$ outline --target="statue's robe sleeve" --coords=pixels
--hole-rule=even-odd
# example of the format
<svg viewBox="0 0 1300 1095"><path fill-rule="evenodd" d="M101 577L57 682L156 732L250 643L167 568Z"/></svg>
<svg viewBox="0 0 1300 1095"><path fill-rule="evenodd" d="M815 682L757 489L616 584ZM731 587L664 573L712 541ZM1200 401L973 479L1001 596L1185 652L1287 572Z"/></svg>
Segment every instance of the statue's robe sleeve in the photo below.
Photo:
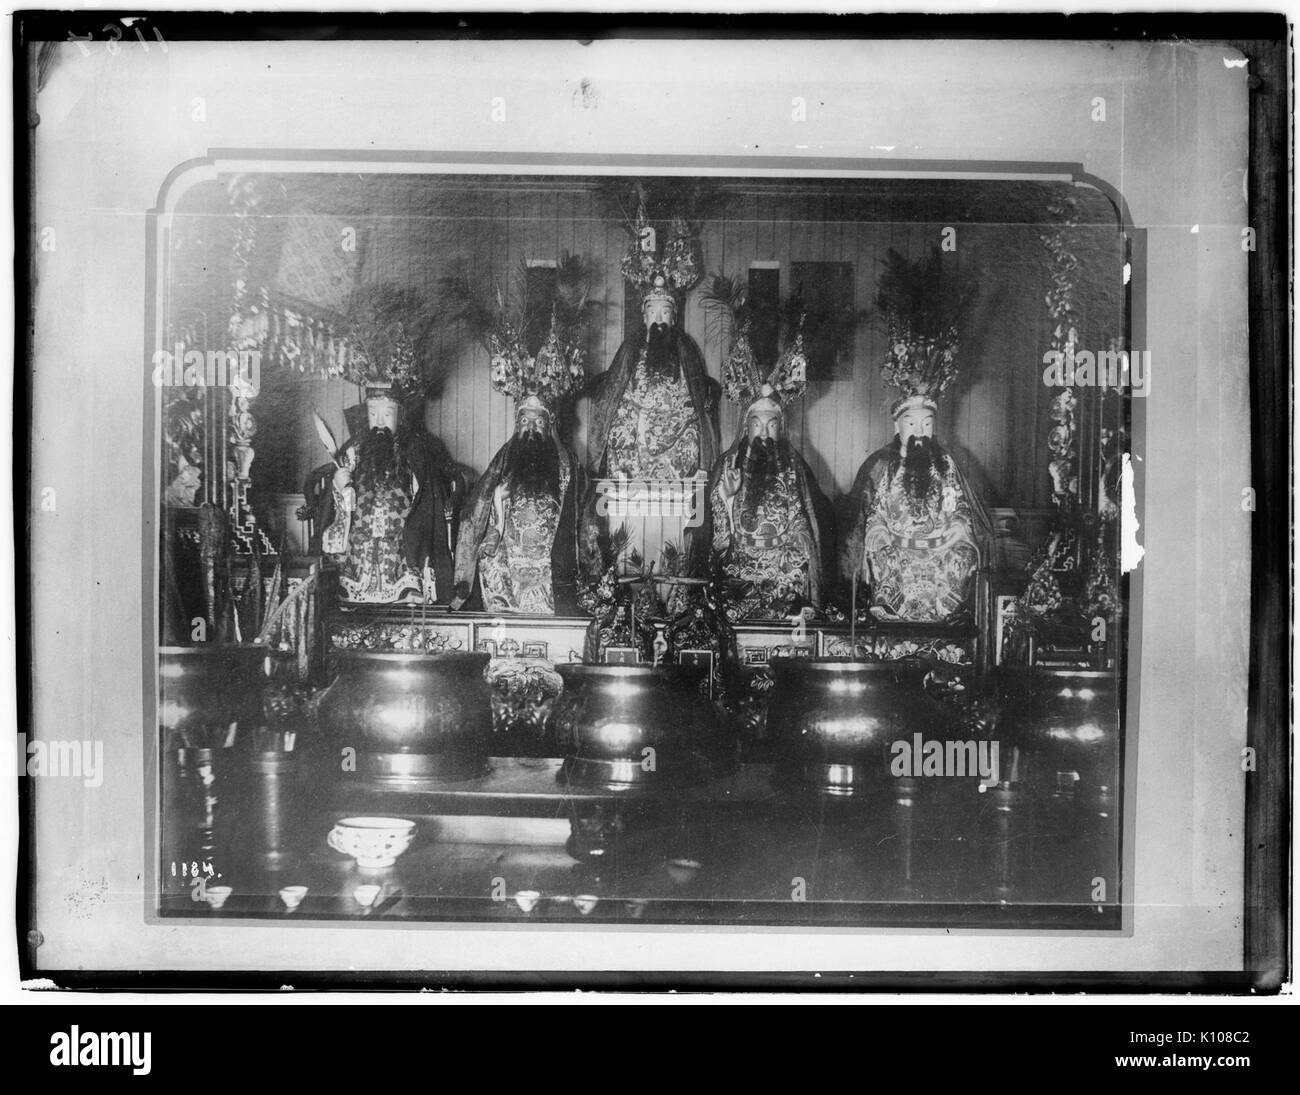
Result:
<svg viewBox="0 0 1300 1095"><path fill-rule="evenodd" d="M678 330L676 341L679 359L700 427L700 467L712 469L720 451L720 434L718 422L718 409L720 385L709 376L703 357L694 340Z"/></svg>
<svg viewBox="0 0 1300 1095"><path fill-rule="evenodd" d="M861 573L864 563L863 556L867 521L874 508L878 486L879 468L885 457L878 451L869 456L861 466L850 491L847 516L847 533L843 538L839 555L841 579L850 587L854 576Z"/></svg>
<svg viewBox="0 0 1300 1095"><path fill-rule="evenodd" d="M311 555L322 555L322 540L324 532L335 520L335 509L333 497L333 476L337 466L332 461L314 468L305 478L303 489L306 510L312 516L312 527L308 550Z"/></svg>
<svg viewBox="0 0 1300 1095"><path fill-rule="evenodd" d="M589 455L589 470L594 473L602 471L604 466L610 430L613 424L619 403L634 372L639 345L630 340L623 340L608 370L592 379L586 391L590 404L590 419L587 432L587 451Z"/></svg>
<svg viewBox="0 0 1300 1095"><path fill-rule="evenodd" d="M513 437L498 452L470 492L461 513L459 536L456 548L454 571L454 607L459 607L470 598L474 588L478 564L478 550L492 517L493 495L504 474L513 441Z"/></svg>
<svg viewBox="0 0 1300 1095"><path fill-rule="evenodd" d="M685 532L685 554L682 569L682 576L702 578L711 576L716 562L714 547L714 535L725 534L725 530L719 530L713 516L713 508L723 470L728 462L734 460L738 444L733 444L723 455L715 460L710 466L705 493L700 506L700 523Z"/></svg>
<svg viewBox="0 0 1300 1095"><path fill-rule="evenodd" d="M949 461L966 506L966 515L971 527L971 533L978 553L981 566L987 565L990 560L993 538L993 525L982 500L973 489L969 480L958 461L949 454Z"/></svg>
<svg viewBox="0 0 1300 1095"><path fill-rule="evenodd" d="M559 521L551 552L553 601L555 613L560 616L575 616L583 614L577 601L579 573L579 551L583 542L584 502L589 493L583 468L567 449L560 445L560 461L570 472L570 480L561 504Z"/></svg>
<svg viewBox="0 0 1300 1095"><path fill-rule="evenodd" d="M451 488L445 451L438 440L426 432L420 430L404 440L405 457L418 482L418 491L404 525L404 549L407 563L419 573L427 565L433 570L436 586L436 603L446 603L451 599L453 590L453 561L448 540L448 504Z"/></svg>
<svg viewBox="0 0 1300 1095"><path fill-rule="evenodd" d="M834 551L836 524L832 507L817 483L808 464L799 453L795 453L798 460L801 500L805 515L809 525L812 542L809 546L808 600L816 610L820 610L827 592L825 584L835 573L835 555Z"/></svg>

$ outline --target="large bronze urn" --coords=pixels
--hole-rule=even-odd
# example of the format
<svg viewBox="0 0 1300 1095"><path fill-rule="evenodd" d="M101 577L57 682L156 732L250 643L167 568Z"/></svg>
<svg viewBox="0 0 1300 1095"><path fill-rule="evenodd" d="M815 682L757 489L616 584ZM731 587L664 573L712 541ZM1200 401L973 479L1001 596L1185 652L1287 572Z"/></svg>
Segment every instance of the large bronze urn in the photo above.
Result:
<svg viewBox="0 0 1300 1095"><path fill-rule="evenodd" d="M914 733L933 732L943 720L939 707L924 696L919 675L900 662L872 662L835 658L784 658L771 661L773 680L767 723L777 754L777 779L832 796L852 796L883 789L891 782L891 748L896 741L910 742Z"/></svg>
<svg viewBox="0 0 1300 1095"><path fill-rule="evenodd" d="M1118 785L1120 754L1120 718L1117 679L1114 671L1035 667L1005 669L1001 676L1002 692L1008 708L1010 737L1020 753L1018 778L1040 793L1056 796L1112 797Z"/></svg>
<svg viewBox="0 0 1300 1095"><path fill-rule="evenodd" d="M567 664L556 667L565 684L551 720L557 743L565 758L559 774L561 781L614 791L674 786L689 782L705 774L717 750L704 666L587 665Z"/></svg>
<svg viewBox="0 0 1300 1095"><path fill-rule="evenodd" d="M268 652L263 646L172 646L159 648L159 693L158 720L165 748L221 748L234 734L247 734L261 718Z"/></svg>
<svg viewBox="0 0 1300 1095"><path fill-rule="evenodd" d="M490 659L487 653L413 654L342 650L334 655L339 673L319 703L319 724L338 748L351 746L357 750L357 774L374 783L396 789L417 788L422 784L458 781L477 777L487 770L492 728L489 687L484 674Z"/></svg>

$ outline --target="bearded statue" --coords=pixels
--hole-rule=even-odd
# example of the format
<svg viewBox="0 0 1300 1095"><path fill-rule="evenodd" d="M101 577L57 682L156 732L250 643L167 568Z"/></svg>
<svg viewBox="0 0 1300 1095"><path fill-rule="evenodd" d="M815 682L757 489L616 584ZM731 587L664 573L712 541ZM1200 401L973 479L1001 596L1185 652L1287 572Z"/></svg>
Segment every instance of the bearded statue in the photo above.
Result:
<svg viewBox="0 0 1300 1095"><path fill-rule="evenodd" d="M484 611L538 615L577 615L576 580L578 499L582 488L580 467L556 434L554 405L535 392L519 400L514 434L498 453L470 493L462 518L455 568L455 596L451 607L457 610L476 596Z"/></svg>
<svg viewBox="0 0 1300 1095"><path fill-rule="evenodd" d="M841 554L845 577L866 584L868 614L876 620L950 624L973 618L973 580L982 560L982 548L991 534L986 512L955 460L934 440L935 404L927 395L916 394L896 401L892 409L897 433L893 440L870 455L861 467L850 495L855 522Z"/></svg>
<svg viewBox="0 0 1300 1095"><path fill-rule="evenodd" d="M711 467L718 454L717 383L709 378L700 348L677 324L679 294L689 290L700 278L698 245L684 221L676 219L670 239L661 252L654 251L654 235L641 209L633 241L622 263L625 275L642 293L642 324L627 336L606 372L597 377L589 387L590 418L587 430L587 463L593 474L634 479L688 479Z"/></svg>
<svg viewBox="0 0 1300 1095"><path fill-rule="evenodd" d="M754 360L746 325L740 325L724 370L724 392L742 408L742 434L711 469L708 487L709 508L704 537L709 549L709 568L723 594L724 611L731 622L784 619L808 609L820 611L823 577L832 569L825 552L833 522L828 505L802 456L791 446L784 429L784 405L801 395L807 382L802 330L763 382Z"/></svg>
<svg viewBox="0 0 1300 1095"><path fill-rule="evenodd" d="M445 603L450 599L452 579L451 530L459 494L458 480L440 443L419 423L402 423L400 404L388 383L371 383L366 390L366 427L335 452L333 438L318 416L317 427L327 448L334 452L334 463L313 473L308 481L307 496L318 498L315 516L319 534L319 551L338 560L339 596L341 603L381 605L409 602ZM323 474L329 476L328 489L314 490L315 483L325 486Z"/></svg>

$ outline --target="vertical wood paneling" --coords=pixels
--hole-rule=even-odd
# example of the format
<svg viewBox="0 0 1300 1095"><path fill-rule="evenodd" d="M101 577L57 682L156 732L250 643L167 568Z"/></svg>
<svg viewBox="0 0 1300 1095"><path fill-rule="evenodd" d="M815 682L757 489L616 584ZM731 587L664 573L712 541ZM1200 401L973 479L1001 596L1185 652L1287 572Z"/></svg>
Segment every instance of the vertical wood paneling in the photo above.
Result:
<svg viewBox="0 0 1300 1095"><path fill-rule="evenodd" d="M366 217L355 218L367 230L362 282L399 281L433 298L439 279L459 257L474 284L508 283L520 259L555 260L565 250L584 255L598 270L591 294L604 311L590 335L588 372L604 372L624 338L620 261L629 238L590 186L557 179L553 188L496 181L448 183L425 177L375 186ZM1035 224L958 223L957 269L981 280L973 328L963 347L962 374L940 407L940 438L965 458L990 505L1049 506L1046 445L1047 407L1053 393L1041 385L1041 359L1051 333L1044 302L1046 266ZM891 246L914 258L940 239L944 210L921 207L918 220L887 219L880 207L838 190L791 195L765 184L735 193L702 232L705 271L746 278L751 261L778 262L782 300L792 293L791 264L803 260L853 263L856 310L872 314L880 261ZM811 382L804 400L787 414L789 434L832 499L847 492L862 460L894 434L887 407L897 394L880 376L885 334L873 323L863 323L853 339L851 379ZM446 372L440 395L428 405L426 420L456 459L480 473L514 429L511 402L490 387L485 352L468 338L441 331L431 348ZM277 450L298 460L294 483L324 458L309 422L314 405L341 439L347 433L343 410L357 400L356 388L341 381L294 377L295 399L303 406L291 424L263 422L263 428L289 430L291 441ZM698 287L687 296L682 317L684 330L701 346L710 375L718 379L727 347L708 337ZM1080 333L1100 349L1121 303L1119 285L1094 297ZM1098 231L1088 241L1088 266L1112 277L1118 269L1119 240ZM648 520L640 544L648 561L657 558L663 538L681 539L680 519ZM738 410L724 401L719 420L724 448L736 438Z"/></svg>

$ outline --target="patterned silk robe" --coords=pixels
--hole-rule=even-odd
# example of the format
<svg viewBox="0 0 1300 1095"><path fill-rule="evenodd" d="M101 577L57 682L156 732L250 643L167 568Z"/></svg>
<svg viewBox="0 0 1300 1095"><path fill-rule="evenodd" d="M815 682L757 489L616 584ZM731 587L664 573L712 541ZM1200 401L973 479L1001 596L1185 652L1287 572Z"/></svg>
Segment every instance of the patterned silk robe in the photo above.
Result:
<svg viewBox="0 0 1300 1095"><path fill-rule="evenodd" d="M699 348L685 332L672 328L668 352L678 365L678 379L656 374L645 365L645 345L634 338L626 339L607 371L594 378L587 393L592 402L588 464L591 472L631 478L686 479L713 465L719 450L717 418L718 383L709 377Z"/></svg>
<svg viewBox="0 0 1300 1095"><path fill-rule="evenodd" d="M569 487L569 468L563 468L561 474L559 497L543 492L501 490L500 507L494 507L491 523L478 550L478 569L485 611L553 615L555 610L551 551L558 531L562 500Z"/></svg>
<svg viewBox="0 0 1300 1095"><path fill-rule="evenodd" d="M862 467L853 489L855 525L846 545L844 563L848 577L857 569L869 588L869 614L883 621L945 622L971 611L973 577L980 563L980 536L988 528L983 509L952 457L940 449L936 484L920 506L905 492L903 463L890 471L899 449L896 441L873 453Z"/></svg>
<svg viewBox="0 0 1300 1095"><path fill-rule="evenodd" d="M643 353L628 389L618 406L608 440L608 474L644 479L684 479L693 476L700 467L700 430L685 378L682 374L676 379L652 374L646 367Z"/></svg>
<svg viewBox="0 0 1300 1095"><path fill-rule="evenodd" d="M725 610L729 621L783 619L796 612L796 605L820 609L824 543L833 534L827 508L801 456L788 450L788 463L762 492L743 478L729 510L720 486L722 469L735 458L735 446L720 458L709 481L711 569L736 592L726 598Z"/></svg>
<svg viewBox="0 0 1300 1095"><path fill-rule="evenodd" d="M559 494L526 491L511 482L507 471L516 437L503 446L470 492L462 512L455 564L455 608L468 602L486 611L539 615L575 615L578 611L576 596L578 501L586 484L569 451L555 439L559 462Z"/></svg>

